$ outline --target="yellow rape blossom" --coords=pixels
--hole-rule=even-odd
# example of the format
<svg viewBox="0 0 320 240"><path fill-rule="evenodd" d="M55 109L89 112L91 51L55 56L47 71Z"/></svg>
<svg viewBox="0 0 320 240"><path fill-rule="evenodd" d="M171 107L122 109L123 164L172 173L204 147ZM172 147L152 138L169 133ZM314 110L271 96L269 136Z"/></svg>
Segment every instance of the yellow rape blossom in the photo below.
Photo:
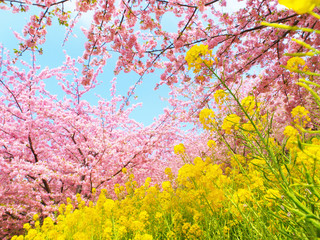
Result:
<svg viewBox="0 0 320 240"><path fill-rule="evenodd" d="M250 122L248 122L243 124L242 123L241 128L242 128L244 133L247 137L249 140L254 139L252 138L256 135L256 131L253 124Z"/></svg>
<svg viewBox="0 0 320 240"><path fill-rule="evenodd" d="M239 168L239 164L244 165L246 162L246 158L244 156L237 154L235 154L232 158L231 156L230 163L233 168Z"/></svg>
<svg viewBox="0 0 320 240"><path fill-rule="evenodd" d="M290 58L287 62L287 68L292 71L298 70L303 67L305 66L306 62L302 58L298 57L294 57Z"/></svg>
<svg viewBox="0 0 320 240"><path fill-rule="evenodd" d="M162 186L163 190L168 191L166 192L170 192L172 189L172 187L170 181L164 181L163 183L162 181Z"/></svg>
<svg viewBox="0 0 320 240"><path fill-rule="evenodd" d="M29 223L25 223L23 226L24 229L28 231L31 227Z"/></svg>
<svg viewBox="0 0 320 240"><path fill-rule="evenodd" d="M143 231L145 227L144 223L138 220L136 220L132 222L130 226L130 229L133 231L138 231L136 232L140 231Z"/></svg>
<svg viewBox="0 0 320 240"><path fill-rule="evenodd" d="M147 222L149 218L149 213L148 215L147 211L143 210L139 215L139 220L143 222Z"/></svg>
<svg viewBox="0 0 320 240"><path fill-rule="evenodd" d="M228 235L230 230L230 228L226 226L224 226L223 229L223 233L224 235Z"/></svg>
<svg viewBox="0 0 320 240"><path fill-rule="evenodd" d="M213 58L212 51L213 50L209 50L207 45L200 44L202 45L195 45L191 48L189 50L186 55L185 60L187 61L189 69L194 68L194 73L196 73L200 72L204 64L210 66L213 64L213 60L210 60Z"/></svg>
<svg viewBox="0 0 320 240"><path fill-rule="evenodd" d="M209 130L213 128L213 124L215 124L215 115L212 109L210 109L204 108L206 109L202 109L199 115L199 119L202 124L204 129Z"/></svg>
<svg viewBox="0 0 320 240"><path fill-rule="evenodd" d="M150 186L151 178L149 177L147 177L145 181L145 186L148 188Z"/></svg>
<svg viewBox="0 0 320 240"><path fill-rule="evenodd" d="M33 215L33 220L36 221L39 219L39 215L38 214L34 214L36 215Z"/></svg>
<svg viewBox="0 0 320 240"><path fill-rule="evenodd" d="M38 231L34 229L30 229L28 232L28 233L25 238L27 240L32 240L36 238L38 234L37 232Z"/></svg>
<svg viewBox="0 0 320 240"><path fill-rule="evenodd" d="M300 126L305 126L308 122L312 121L311 120L309 116L309 111L305 109L305 108L301 106L296 106L291 112L293 119L294 117L294 122Z"/></svg>
<svg viewBox="0 0 320 240"><path fill-rule="evenodd" d="M249 123L245 123L241 126L243 129L244 130L247 132L255 132L255 129L251 122L247 122Z"/></svg>
<svg viewBox="0 0 320 240"><path fill-rule="evenodd" d="M185 148L183 144L181 143L179 144L174 146L174 153L178 155L184 154L185 152Z"/></svg>
<svg viewBox="0 0 320 240"><path fill-rule="evenodd" d="M253 114L256 107L257 107L257 111L259 111L260 102L256 104L255 97L253 96L248 96L243 99L242 98L241 104L244 108L246 112L250 115L252 115Z"/></svg>
<svg viewBox="0 0 320 240"><path fill-rule="evenodd" d="M215 141L213 140L208 140L207 145L209 148L213 148L217 145Z"/></svg>
<svg viewBox="0 0 320 240"><path fill-rule="evenodd" d="M252 168L250 169L254 169L254 166L256 166L260 167L265 165L266 163L267 162L263 159L259 157L255 157L257 158L253 158L250 162L250 166L248 166Z"/></svg>
<svg viewBox="0 0 320 240"><path fill-rule="evenodd" d="M69 197L67 197L67 204L71 204L72 202L71 198Z"/></svg>
<svg viewBox="0 0 320 240"><path fill-rule="evenodd" d="M80 203L82 200L81 196L78 192L78 194L76 194L76 198L78 203Z"/></svg>
<svg viewBox="0 0 320 240"><path fill-rule="evenodd" d="M165 173L171 181L172 179L173 181L174 176L172 172L171 168L167 167L166 169L165 167Z"/></svg>
<svg viewBox="0 0 320 240"><path fill-rule="evenodd" d="M295 137L299 134L298 130L291 126L286 126L284 131L284 135L287 137Z"/></svg>
<svg viewBox="0 0 320 240"><path fill-rule="evenodd" d="M214 98L216 103L219 107L220 109L222 105L223 104L225 99L227 95L227 94L224 90L220 89L221 90L217 90L214 94Z"/></svg>
<svg viewBox="0 0 320 240"><path fill-rule="evenodd" d="M153 240L153 239L152 235L148 234L142 234L144 235L138 234L137 234L134 239L135 240Z"/></svg>
<svg viewBox="0 0 320 240"><path fill-rule="evenodd" d="M288 139L286 144L286 148L288 149L292 149L292 150L296 149L296 145L297 137L299 134L298 130L294 128L291 126L287 126L286 128L285 126L284 135L289 138Z"/></svg>
<svg viewBox="0 0 320 240"><path fill-rule="evenodd" d="M188 239L197 239L201 238L202 235L202 231L199 225L197 224L193 224L189 229L188 234L188 236L189 234Z"/></svg>
<svg viewBox="0 0 320 240"><path fill-rule="evenodd" d="M239 129L240 117L235 114L231 114L227 116L224 120L222 126L223 131L224 129L227 134L231 134L231 129L239 130L237 129Z"/></svg>
<svg viewBox="0 0 320 240"><path fill-rule="evenodd" d="M233 201L236 203L243 202L247 202L252 200L252 194L250 190L246 189L238 189L236 193L233 194Z"/></svg>
<svg viewBox="0 0 320 240"><path fill-rule="evenodd" d="M248 176L250 180L250 188L251 190L254 189L264 190L265 188L264 184L264 180L261 173L259 171L255 170L251 171L248 175Z"/></svg>
<svg viewBox="0 0 320 240"><path fill-rule="evenodd" d="M320 4L320 1L318 0L279 0L279 4L283 5L290 9L294 10L296 13L301 14L307 13L313 11L313 10L316 6Z"/></svg>

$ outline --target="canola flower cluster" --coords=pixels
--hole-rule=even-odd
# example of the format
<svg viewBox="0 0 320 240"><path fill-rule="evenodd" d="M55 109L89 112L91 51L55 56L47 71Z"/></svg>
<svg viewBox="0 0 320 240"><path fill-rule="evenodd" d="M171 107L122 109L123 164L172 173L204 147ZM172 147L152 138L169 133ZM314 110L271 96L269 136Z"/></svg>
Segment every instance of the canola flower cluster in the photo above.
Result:
<svg viewBox="0 0 320 240"><path fill-rule="evenodd" d="M207 130L211 129L213 128L215 123L216 123L215 119L215 115L213 110L211 109L207 109L205 108L200 112L199 117L200 122L203 124L203 128Z"/></svg>
<svg viewBox="0 0 320 240"><path fill-rule="evenodd" d="M200 45L194 45L187 53L185 59L187 61L189 69L193 68L194 73L198 73L203 69L205 65L210 66L213 64L213 59L212 61L213 56L212 54L212 50L209 50L207 45L202 45L204 44Z"/></svg>
<svg viewBox="0 0 320 240"><path fill-rule="evenodd" d="M310 117L309 116L309 111L303 107L301 106L297 106L297 107L293 109L291 113L293 118L294 118L294 121L298 126L305 127L307 123L311 121Z"/></svg>
<svg viewBox="0 0 320 240"><path fill-rule="evenodd" d="M231 134L231 129L238 130L239 128L240 117L235 114L231 114L229 115L225 118L221 127L227 134Z"/></svg>
<svg viewBox="0 0 320 240"><path fill-rule="evenodd" d="M245 118L246 120L240 124L241 117L233 113L231 113L224 118L221 125L221 129L227 134L231 134L239 129L239 127L247 132L247 135L255 131L255 129L252 124L246 116ZM257 102L253 96L246 96L241 102L243 109L248 115L251 120L255 119L259 121L255 121L256 126L261 130L261 123L265 123L267 115L260 115L260 107L261 103ZM204 129L214 131L220 129L216 122L220 121L216 119L216 115L212 109L203 108L199 115L199 119L202 124ZM218 90L214 93L215 101L220 108L223 104L223 99L225 99L227 95L223 90Z"/></svg>
<svg viewBox="0 0 320 240"><path fill-rule="evenodd" d="M185 148L183 144L181 142L179 145L175 145L174 148L174 153L178 155L180 154L184 154L185 152Z"/></svg>
<svg viewBox="0 0 320 240"><path fill-rule="evenodd" d="M223 104L226 102L228 95L224 90L220 89L216 91L215 90L214 97L215 101L221 111L221 109Z"/></svg>
<svg viewBox="0 0 320 240"><path fill-rule="evenodd" d="M287 62L287 69L294 72L298 70L305 71L308 69L306 65L306 64L305 60L299 57L294 57L290 58Z"/></svg>

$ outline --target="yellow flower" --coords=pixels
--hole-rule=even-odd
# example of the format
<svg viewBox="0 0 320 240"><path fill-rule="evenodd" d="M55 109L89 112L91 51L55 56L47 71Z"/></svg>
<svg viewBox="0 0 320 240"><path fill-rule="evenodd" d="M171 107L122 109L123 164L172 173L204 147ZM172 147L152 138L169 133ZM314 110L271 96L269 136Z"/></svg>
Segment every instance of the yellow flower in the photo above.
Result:
<svg viewBox="0 0 320 240"><path fill-rule="evenodd" d="M216 146L216 142L213 140L208 140L207 145L209 148L214 148Z"/></svg>
<svg viewBox="0 0 320 240"><path fill-rule="evenodd" d="M69 204L68 204L65 209L65 214L69 214L70 213L73 211L73 205Z"/></svg>
<svg viewBox="0 0 320 240"><path fill-rule="evenodd" d="M224 120L222 126L223 131L224 129L227 134L231 134L231 129L235 129L235 130L239 129L239 127L240 117L235 114L231 114L227 116Z"/></svg>
<svg viewBox="0 0 320 240"><path fill-rule="evenodd" d="M188 235L192 235L188 237L190 238L188 239L200 239L202 234L202 231L199 225L197 224L195 224L191 226L188 232Z"/></svg>
<svg viewBox="0 0 320 240"><path fill-rule="evenodd" d="M306 63L302 58L298 57L294 57L290 58L287 62L287 68L293 71L298 70L299 70L299 68L303 67Z"/></svg>
<svg viewBox="0 0 320 240"><path fill-rule="evenodd" d="M283 132L286 137L288 137L287 143L286 144L286 148L288 149L292 149L292 150L296 149L296 145L297 137L299 134L298 130L294 128L291 126L287 126L284 131L285 132Z"/></svg>
<svg viewBox="0 0 320 240"><path fill-rule="evenodd" d="M33 217L33 220L36 221L39 219L38 213L37 215L36 213Z"/></svg>
<svg viewBox="0 0 320 240"><path fill-rule="evenodd" d="M178 155L185 153L185 148L183 144L181 143L179 144L174 146L174 153Z"/></svg>
<svg viewBox="0 0 320 240"><path fill-rule="evenodd" d="M253 114L254 110L256 106L258 107L257 111L259 111L259 109L260 103L257 103L256 105L255 98L254 96L248 96L242 100L241 103L241 104L244 108L248 114Z"/></svg>
<svg viewBox="0 0 320 240"><path fill-rule="evenodd" d="M82 200L81 196L78 192L76 195L77 202L80 203Z"/></svg>
<svg viewBox="0 0 320 240"><path fill-rule="evenodd" d="M251 190L254 189L264 190L265 188L263 179L262 175L259 171L253 170L253 171L248 174L248 175L250 179L250 188Z"/></svg>
<svg viewBox="0 0 320 240"><path fill-rule="evenodd" d="M44 232L49 230L53 228L54 224L54 222L50 217L46 217L44 220L44 221L41 228Z"/></svg>
<svg viewBox="0 0 320 240"><path fill-rule="evenodd" d="M149 218L149 215L145 210L143 211L139 214L139 220L143 222L147 222Z"/></svg>
<svg viewBox="0 0 320 240"><path fill-rule="evenodd" d="M118 229L118 234L120 238L123 238L127 232L127 230L125 226L120 226Z"/></svg>
<svg viewBox="0 0 320 240"><path fill-rule="evenodd" d="M171 168L167 167L165 170L165 174L167 175L170 180L172 180L174 178Z"/></svg>
<svg viewBox="0 0 320 240"><path fill-rule="evenodd" d="M305 108L301 106L296 106L291 112L292 116L294 119L295 123L299 124L300 125L304 126L311 120L309 116L309 111L305 109Z"/></svg>
<svg viewBox="0 0 320 240"><path fill-rule="evenodd" d="M235 203L243 202L247 202L252 200L252 192L251 194L250 190L246 189L238 189L236 193L234 193L232 198Z"/></svg>
<svg viewBox="0 0 320 240"><path fill-rule="evenodd" d="M39 229L40 227L40 221L36 221L34 225L36 229Z"/></svg>
<svg viewBox="0 0 320 240"><path fill-rule="evenodd" d="M246 158L244 156L237 154L235 154L232 158L231 156L230 162L232 167L235 168L239 168L239 164L241 165L245 165L246 163Z"/></svg>
<svg viewBox="0 0 320 240"><path fill-rule="evenodd" d="M71 198L69 197L67 197L67 204L71 204L72 202Z"/></svg>
<svg viewBox="0 0 320 240"><path fill-rule="evenodd" d="M138 231L143 231L143 230L145 226L141 221L135 220L134 222L133 220L130 226L130 229L133 231L140 232Z"/></svg>
<svg viewBox="0 0 320 240"><path fill-rule="evenodd" d="M283 5L290 9L294 10L296 13L301 14L307 13L312 11L316 6L320 4L320 1L318 0L279 0L279 4Z"/></svg>
<svg viewBox="0 0 320 240"><path fill-rule="evenodd" d="M32 240L30 239L35 239L37 236L37 231L35 229L31 229L27 232L29 233L26 235L25 239L30 240L28 239Z"/></svg>
<svg viewBox="0 0 320 240"><path fill-rule="evenodd" d="M73 237L74 240L80 240L88 238L87 237L87 235L83 232L76 232Z"/></svg>
<svg viewBox="0 0 320 240"><path fill-rule="evenodd" d="M212 54L212 50L209 50L207 45L200 44L202 45L195 45L191 48L189 50L186 55L185 60L187 61L189 69L194 68L194 73L199 73L204 64L205 65L211 66L213 64L213 60L210 59L213 58Z"/></svg>
<svg viewBox="0 0 320 240"><path fill-rule="evenodd" d="M182 230L185 235L187 234L189 229L190 229L191 225L189 222L187 222L183 224Z"/></svg>
<svg viewBox="0 0 320 240"><path fill-rule="evenodd" d="M104 209L106 212L106 213L111 214L112 210L115 208L115 204L114 200L110 199L106 199L106 200L103 205Z"/></svg>
<svg viewBox="0 0 320 240"><path fill-rule="evenodd" d="M299 134L298 130L297 130L291 126L286 126L284 132L283 132L286 137L295 137Z"/></svg>
<svg viewBox="0 0 320 240"><path fill-rule="evenodd" d="M224 102L225 98L226 98L227 94L224 90L220 89L221 90L217 90L214 94L214 98L216 103L220 108L221 106Z"/></svg>
<svg viewBox="0 0 320 240"><path fill-rule="evenodd" d="M251 165L252 167L252 165L255 166L261 166L265 165L266 161L263 159L259 157L252 159L250 163ZM254 170L254 167L253 168Z"/></svg>
<svg viewBox="0 0 320 240"><path fill-rule="evenodd" d="M150 186L151 178L149 177L147 177L145 181L145 186L148 187Z"/></svg>
<svg viewBox="0 0 320 240"><path fill-rule="evenodd" d="M143 234L142 236L139 232L136 236L135 234L134 240L153 240L153 239L152 235L148 234Z"/></svg>
<svg viewBox="0 0 320 240"><path fill-rule="evenodd" d="M212 109L210 109L204 108L206 109L202 109L199 115L199 121L203 124L203 128L207 130L212 129L213 125L215 122L215 115Z"/></svg>
<svg viewBox="0 0 320 240"><path fill-rule="evenodd" d="M242 126L243 130L247 131L248 132L254 132L255 130L255 129L251 122L247 122L249 123L244 123Z"/></svg>
<svg viewBox="0 0 320 240"><path fill-rule="evenodd" d="M25 223L23 226L23 228L27 230L28 231L31 227L29 223Z"/></svg>
<svg viewBox="0 0 320 240"><path fill-rule="evenodd" d="M131 182L134 178L134 174L130 174L129 177L129 179Z"/></svg>
<svg viewBox="0 0 320 240"><path fill-rule="evenodd" d="M162 181L162 186L163 190L167 191L168 192L172 190L172 187L170 181L164 181L163 183Z"/></svg>

